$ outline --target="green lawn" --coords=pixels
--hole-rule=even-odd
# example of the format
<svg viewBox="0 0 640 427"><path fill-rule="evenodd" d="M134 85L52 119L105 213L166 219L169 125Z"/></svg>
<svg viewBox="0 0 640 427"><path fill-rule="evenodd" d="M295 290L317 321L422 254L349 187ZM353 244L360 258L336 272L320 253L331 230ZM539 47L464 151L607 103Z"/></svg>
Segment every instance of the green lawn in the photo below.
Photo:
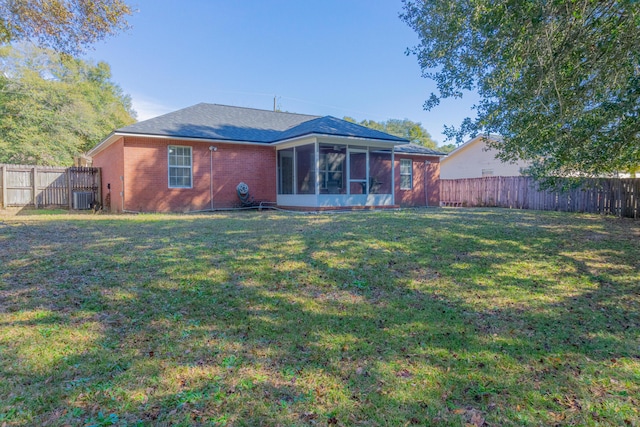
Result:
<svg viewBox="0 0 640 427"><path fill-rule="evenodd" d="M491 209L434 209L321 215L251 212L192 216L154 215L125 216L56 214L0 217L0 425L127 425L303 426L510 425L640 425L640 222L601 216Z"/></svg>

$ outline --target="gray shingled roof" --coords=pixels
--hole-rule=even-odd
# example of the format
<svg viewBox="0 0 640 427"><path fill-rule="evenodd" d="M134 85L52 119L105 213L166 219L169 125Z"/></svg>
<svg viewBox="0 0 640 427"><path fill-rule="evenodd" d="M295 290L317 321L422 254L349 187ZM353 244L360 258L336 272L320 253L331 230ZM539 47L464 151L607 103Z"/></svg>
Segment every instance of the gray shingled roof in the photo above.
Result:
<svg viewBox="0 0 640 427"><path fill-rule="evenodd" d="M406 142L407 140L376 130L330 116L326 116L305 122L293 128L283 132L280 139L283 140L310 134L318 134L334 136L355 137L392 141L400 143Z"/></svg>
<svg viewBox="0 0 640 427"><path fill-rule="evenodd" d="M441 152L413 143L408 143L410 144L398 145L394 148L396 153L412 154L428 155L441 156L445 156L446 153Z"/></svg>
<svg viewBox="0 0 640 427"><path fill-rule="evenodd" d="M116 132L135 134L167 136L266 143L271 143L311 134L367 138L397 142L407 142L404 139L329 116L324 117L308 115L278 112L213 104L200 103L196 105L118 129Z"/></svg>

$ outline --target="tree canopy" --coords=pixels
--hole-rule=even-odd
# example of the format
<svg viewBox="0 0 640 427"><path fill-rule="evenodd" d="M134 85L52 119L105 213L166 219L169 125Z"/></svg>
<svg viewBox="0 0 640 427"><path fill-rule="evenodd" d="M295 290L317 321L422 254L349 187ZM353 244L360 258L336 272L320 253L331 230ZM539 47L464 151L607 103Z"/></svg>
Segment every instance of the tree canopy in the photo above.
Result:
<svg viewBox="0 0 640 427"><path fill-rule="evenodd" d="M447 154L455 150L458 146L459 145L451 143L449 144L442 145L437 147L438 151L442 152Z"/></svg>
<svg viewBox="0 0 640 427"><path fill-rule="evenodd" d="M379 122L371 120L363 120L359 122L350 117L344 117L345 120L373 129L388 133L400 137L408 139L410 142L434 149L436 148L436 142L432 140L431 136L427 130L422 127L421 123L414 122L410 120L406 119L401 120L397 119L390 119L385 121Z"/></svg>
<svg viewBox="0 0 640 427"><path fill-rule="evenodd" d="M69 54L76 54L84 47L128 27L126 17L132 14L132 10L123 0L0 0L0 43L7 43L21 41L29 41L34 42L41 46Z"/></svg>
<svg viewBox="0 0 640 427"><path fill-rule="evenodd" d="M448 134L461 141L464 135L488 132L500 134L504 139L488 142L504 161L523 159L534 163L531 172L537 176L586 174L597 175L636 168L640 162L640 2L633 0L536 0L528 1L488 0L403 0L402 19L418 33L421 43L407 52L416 55L424 76L435 81L439 90L425 102L425 109L433 108L443 98L462 96L464 91L477 90L482 100L475 106L477 117L466 119L458 128L447 128Z"/></svg>
<svg viewBox="0 0 640 427"><path fill-rule="evenodd" d="M114 129L135 122L130 97L122 92L121 88L111 81L110 66L103 62L94 64L29 45L21 45L17 47L5 46L0 48L0 163L12 163L46 165L72 165L74 156L93 147Z"/></svg>

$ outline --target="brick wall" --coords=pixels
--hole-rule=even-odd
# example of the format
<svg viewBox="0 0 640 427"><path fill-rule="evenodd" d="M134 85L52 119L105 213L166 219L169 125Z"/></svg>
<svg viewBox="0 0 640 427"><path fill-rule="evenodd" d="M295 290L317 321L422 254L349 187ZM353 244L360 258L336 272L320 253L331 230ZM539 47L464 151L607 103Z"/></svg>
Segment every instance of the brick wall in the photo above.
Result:
<svg viewBox="0 0 640 427"><path fill-rule="evenodd" d="M115 212L122 212L122 197L121 195L124 191L123 182L120 177L124 177L124 169L123 152L124 142L122 137L110 146L93 157L93 166L101 168L102 172L102 201L103 207L106 211ZM106 188L110 185L110 189Z"/></svg>
<svg viewBox="0 0 640 427"><path fill-rule="evenodd" d="M103 169L104 182L110 179L112 183L112 210L122 211L121 202L114 204L114 177L119 173L113 173L114 169L119 169L121 162L124 179L124 209L129 211L150 212L183 212L213 208L225 208L239 206L239 200L236 193L236 185L242 181L248 184L251 196L257 201L276 201L276 165L275 148L249 145L225 144L126 136L119 148L112 146L97 155L95 159ZM168 145L187 146L192 148L192 188L168 188ZM211 152L208 146L215 146L218 151Z"/></svg>
<svg viewBox="0 0 640 427"><path fill-rule="evenodd" d="M429 206L439 206L440 199L439 194L439 187L438 183L440 170L439 157L417 156L395 153L395 204L402 206L427 206L426 199ZM413 188L410 190L400 190L400 159L408 159L412 160L413 180ZM425 161L429 162L425 166Z"/></svg>

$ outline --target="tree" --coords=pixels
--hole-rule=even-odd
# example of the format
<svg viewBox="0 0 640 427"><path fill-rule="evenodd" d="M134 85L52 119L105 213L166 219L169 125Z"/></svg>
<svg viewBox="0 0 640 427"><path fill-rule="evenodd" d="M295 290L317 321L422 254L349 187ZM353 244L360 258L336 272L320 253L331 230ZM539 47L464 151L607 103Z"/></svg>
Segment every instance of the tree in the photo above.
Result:
<svg viewBox="0 0 640 427"><path fill-rule="evenodd" d="M16 48L8 46L0 47L0 163L13 163L47 165L71 165L74 156L90 149L114 129L134 122L131 100L111 79L110 67L105 62L93 64L48 50L39 49L29 45L22 45Z"/></svg>
<svg viewBox="0 0 640 427"><path fill-rule="evenodd" d="M504 161L523 159L533 163L532 174L541 177L555 175L597 175L632 169L640 163L640 3L634 0L540 0L522 1L500 0L404 0L402 19L418 33L421 43L407 52L416 55L424 76L435 81L439 90L425 102L425 109L433 108L443 98L462 96L464 91L477 90L482 100L475 106L478 117L465 119L459 128L448 128L447 133L461 141L464 135L488 132L500 134L504 139L488 142Z"/></svg>
<svg viewBox="0 0 640 427"><path fill-rule="evenodd" d="M378 122L370 120L363 120L358 123L351 117L344 117L343 119L366 127L388 133L400 137L408 139L410 142L425 146L426 147L436 149L436 142L432 140L431 136L427 130L423 128L421 124L407 119L402 120L396 119L390 119L382 122Z"/></svg>
<svg viewBox="0 0 640 427"><path fill-rule="evenodd" d="M86 46L128 27L126 17L132 14L132 9L122 0L0 0L0 43L7 43L19 41L32 41L43 47L50 48L69 54L77 54Z"/></svg>
<svg viewBox="0 0 640 427"><path fill-rule="evenodd" d="M458 146L459 145L453 144L447 144L437 147L438 151L447 154L455 150Z"/></svg>

